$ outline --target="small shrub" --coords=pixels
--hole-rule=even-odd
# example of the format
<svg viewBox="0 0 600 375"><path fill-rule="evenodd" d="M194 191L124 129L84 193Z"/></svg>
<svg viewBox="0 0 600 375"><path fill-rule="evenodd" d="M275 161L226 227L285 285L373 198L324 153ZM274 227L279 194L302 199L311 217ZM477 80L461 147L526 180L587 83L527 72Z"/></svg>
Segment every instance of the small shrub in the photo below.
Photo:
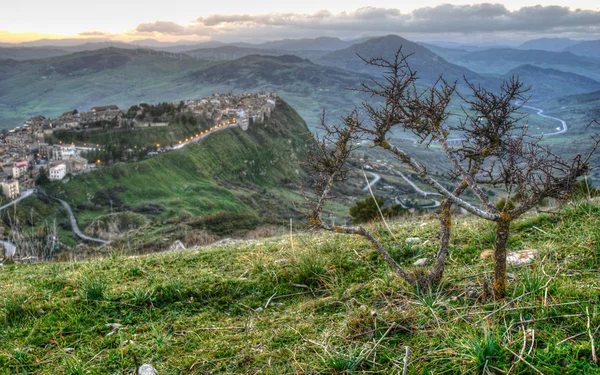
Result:
<svg viewBox="0 0 600 375"><path fill-rule="evenodd" d="M83 375L87 373L84 368L83 364L76 358L71 356L69 356L65 358L64 363L64 368L65 372L63 373L70 375Z"/></svg>
<svg viewBox="0 0 600 375"><path fill-rule="evenodd" d="M105 281L99 277L87 276L81 280L80 290L82 297L88 301L96 301L104 299L107 289L107 285Z"/></svg>
<svg viewBox="0 0 600 375"><path fill-rule="evenodd" d="M2 310L4 311L4 317L5 323L11 325L23 320L29 315L29 311L26 305L27 299L25 296L17 295L15 296L11 296L4 298L2 306Z"/></svg>
<svg viewBox="0 0 600 375"><path fill-rule="evenodd" d="M466 350L466 355L469 361L473 366L477 373L484 373L488 371L488 367L492 364L493 359L499 356L501 348L496 339L494 333L485 330L483 337L477 335L466 340L463 345Z"/></svg>
<svg viewBox="0 0 600 375"><path fill-rule="evenodd" d="M350 372L358 369L366 358L365 355L364 350L352 349L346 349L332 352L328 352L323 356L325 366L334 373Z"/></svg>
<svg viewBox="0 0 600 375"><path fill-rule="evenodd" d="M260 223L260 219L256 216L223 212L215 214L203 216L189 224L193 228L203 230L207 230L219 236L231 235L233 233L246 231L256 229Z"/></svg>
<svg viewBox="0 0 600 375"><path fill-rule="evenodd" d="M533 270L528 268L523 271L520 276L523 289L523 292L533 294L534 296L538 294L541 290L541 288L545 285L546 281L545 277L539 273Z"/></svg>
<svg viewBox="0 0 600 375"><path fill-rule="evenodd" d="M141 288L134 288L125 292L125 296L128 301L137 306L151 305L156 299L155 291Z"/></svg>
<svg viewBox="0 0 600 375"><path fill-rule="evenodd" d="M137 266L133 266L126 271L126 275L131 278L134 278L143 275L144 271L139 267Z"/></svg>
<svg viewBox="0 0 600 375"><path fill-rule="evenodd" d="M291 265L292 275L292 280L294 283L301 284L311 287L317 287L322 285L327 274L327 270L323 258L313 253L305 253L297 256Z"/></svg>
<svg viewBox="0 0 600 375"><path fill-rule="evenodd" d="M172 302L179 301L185 298L184 293L184 285L181 280L175 279L167 282L167 283L160 285L155 288L154 293L155 301L159 303L168 303Z"/></svg>

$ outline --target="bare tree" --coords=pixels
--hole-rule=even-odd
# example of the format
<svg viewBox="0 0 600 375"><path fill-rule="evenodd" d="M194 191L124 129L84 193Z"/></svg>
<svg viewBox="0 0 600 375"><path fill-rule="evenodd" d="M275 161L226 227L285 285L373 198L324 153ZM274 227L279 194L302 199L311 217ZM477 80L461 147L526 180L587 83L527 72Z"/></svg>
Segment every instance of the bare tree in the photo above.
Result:
<svg viewBox="0 0 600 375"><path fill-rule="evenodd" d="M326 132L325 138L320 140L319 152L311 153L308 164L318 178L316 184L317 201L310 204L311 210L307 216L313 227L351 234L358 234L367 237L392 268L411 284L426 288L439 283L443 273L448 252L451 224L451 206L455 204L477 216L496 223L495 266L494 294L498 298L503 297L505 291L506 269L506 246L510 231L510 223L548 197L564 198L575 186L576 180L588 171L591 157L600 144L596 139L586 156L579 155L570 161L564 160L540 143L541 138L529 136L527 127L519 125L523 117L519 112L528 90L516 77L503 83L498 93L468 82L470 96L456 94L456 84L450 84L441 78L430 88L421 91L416 84L418 75L409 68L406 56L399 50L392 62L378 57L364 62L382 68L384 73L382 82L374 80L369 84L363 84L358 90L381 100L383 104L373 105L364 102L362 107L369 120L366 124L360 121L357 109L344 120L344 126L330 127L323 122ZM413 275L400 267L373 235L362 227L336 227L327 225L320 217L324 202L329 199L332 185L345 179L347 172L346 164L352 150L352 140L369 139L376 146L389 152L410 168L424 181L445 197L440 213L440 243L435 263L429 274ZM398 128L411 132L425 145L439 144L449 161L449 169L457 181L452 191L448 189L430 173L427 167L404 150L391 143L391 132ZM515 207L508 206L508 199L503 207L497 208L482 189L484 185L502 186L508 196L518 192L520 200ZM449 104L458 96L464 101L463 118L458 124L450 119ZM449 145L449 135L457 132L461 135L462 147L454 148ZM461 198L461 194L468 188L473 192L480 204L476 205Z"/></svg>

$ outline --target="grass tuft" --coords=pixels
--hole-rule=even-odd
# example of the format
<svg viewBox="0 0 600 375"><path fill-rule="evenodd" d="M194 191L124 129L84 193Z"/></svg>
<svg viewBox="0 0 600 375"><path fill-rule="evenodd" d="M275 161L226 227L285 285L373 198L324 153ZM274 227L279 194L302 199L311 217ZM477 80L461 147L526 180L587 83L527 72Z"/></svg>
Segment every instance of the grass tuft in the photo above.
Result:
<svg viewBox="0 0 600 375"><path fill-rule="evenodd" d="M104 299L108 288L107 283L103 278L94 276L84 276L81 281L80 286L80 291L82 298L88 301L99 301Z"/></svg>
<svg viewBox="0 0 600 375"><path fill-rule="evenodd" d="M4 313L4 320L7 325L12 325L16 323L20 322L30 315L29 309L27 305L28 301L27 297L20 295L12 295L4 298L2 304L2 309Z"/></svg>

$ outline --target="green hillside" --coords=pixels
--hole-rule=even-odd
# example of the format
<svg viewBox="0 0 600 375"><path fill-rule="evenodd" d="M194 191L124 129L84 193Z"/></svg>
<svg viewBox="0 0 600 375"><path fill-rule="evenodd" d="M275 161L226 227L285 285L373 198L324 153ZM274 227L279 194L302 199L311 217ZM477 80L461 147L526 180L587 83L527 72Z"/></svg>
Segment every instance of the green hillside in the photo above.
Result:
<svg viewBox="0 0 600 375"><path fill-rule="evenodd" d="M248 210L225 185L236 184L241 188L254 186L259 187L276 185L283 182L299 182L298 164L306 143L305 135L309 132L304 122L294 110L281 100L276 110L265 124L255 124L246 131L236 128L214 133L202 142L136 163L105 167L97 171L75 177L67 184L50 184L48 190L76 205L83 204L100 189L123 187L128 190L122 193L123 201L134 208L144 204L162 204L177 212L196 214L225 209L240 211Z"/></svg>
<svg viewBox="0 0 600 375"><path fill-rule="evenodd" d="M312 142L306 124L294 109L280 100L267 122L251 125L247 131L237 128L220 131L210 135L199 143L137 162L101 167L97 170L43 186L44 190L51 195L67 201L73 208L81 228L85 229L95 220L117 212L134 212L145 216L152 223L137 233L140 247L155 241L168 246L186 230L205 229L225 236L239 229L248 230L266 224L281 224L299 216L297 206L303 204L298 188L303 172L302 161L307 142ZM44 208L35 211L38 221L51 222L56 218L63 223L64 212ZM223 222L231 222L232 231L221 231ZM18 214L27 220L27 212Z"/></svg>
<svg viewBox="0 0 600 375"><path fill-rule="evenodd" d="M494 243L493 225L466 217L455 217L451 255L441 288L421 294L400 280L365 239L337 234L298 234L261 242L140 257L113 256L86 262L6 265L0 269L0 316L3 326L0 343L0 374L132 374L137 364L150 363L162 374L398 374L406 367L408 374L465 374L500 373L527 374L594 374L600 371L592 358L592 336L597 344L600 319L597 311L600 252L597 228L600 223L600 208L596 202L582 202L568 206L557 214L532 215L515 222L509 246L511 250L536 249L540 252L531 265L509 266L508 298L497 301L484 297L493 266L479 254ZM375 228L400 264L412 269L415 259L435 256L438 222L421 217L393 224L394 241L383 228ZM420 237L420 244L403 244L406 237Z"/></svg>

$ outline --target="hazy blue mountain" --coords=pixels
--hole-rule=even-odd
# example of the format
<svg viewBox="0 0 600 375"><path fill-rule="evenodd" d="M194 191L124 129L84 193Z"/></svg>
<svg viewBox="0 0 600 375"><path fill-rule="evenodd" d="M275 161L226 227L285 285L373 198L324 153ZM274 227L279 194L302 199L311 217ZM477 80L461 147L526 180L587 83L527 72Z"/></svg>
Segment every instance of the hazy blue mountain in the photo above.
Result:
<svg viewBox="0 0 600 375"><path fill-rule="evenodd" d="M580 42L580 41L575 40L567 38L541 38L537 39L529 40L519 46L520 49L533 50L541 50L555 52L559 52Z"/></svg>
<svg viewBox="0 0 600 375"><path fill-rule="evenodd" d="M12 59L15 60L26 60L37 59L61 56L71 53L62 49L39 47L0 47L0 60Z"/></svg>
<svg viewBox="0 0 600 375"><path fill-rule="evenodd" d="M411 55L408 61L412 69L418 72L420 78L427 82L432 82L438 79L439 75L443 74L445 78L451 81L457 80L462 82L463 76L475 81L486 81L486 78L466 68L451 63L423 46L395 35L389 35L384 37L374 38L362 43L357 44L345 49L332 52L315 61L321 64L338 67L355 72L366 73L378 76L383 72L379 69L365 64L357 55L367 58L376 57L382 57L388 60L392 60L398 48L402 45L402 52L406 55Z"/></svg>
<svg viewBox="0 0 600 375"><path fill-rule="evenodd" d="M600 58L600 40L594 40L592 41L584 41L576 44L565 49L567 51L577 55L598 58Z"/></svg>
<svg viewBox="0 0 600 375"><path fill-rule="evenodd" d="M283 40L267 42L256 45L257 48L268 49L275 49L291 51L316 50L327 51L333 51L349 47L357 42L353 41L345 41L338 38L328 37L319 37L317 38L291 39L283 39Z"/></svg>
<svg viewBox="0 0 600 375"><path fill-rule="evenodd" d="M71 47L81 45L87 43L101 43L110 42L110 40L105 38L65 38L61 39L43 39L27 42L23 42L14 46L27 47Z"/></svg>
<svg viewBox="0 0 600 375"><path fill-rule="evenodd" d="M451 62L462 66L479 73L488 74L498 74L502 75L513 69L526 64L533 65L544 68L552 68L585 76L600 81L600 60L588 57L579 56L569 52L555 52L536 50L504 49L494 49L470 52L450 49L443 49L437 48L436 52Z"/></svg>
<svg viewBox="0 0 600 375"><path fill-rule="evenodd" d="M550 69L542 68L531 65L522 65L508 72L503 78L509 78L514 75L518 75L525 84L531 86L530 94L534 100L542 98L555 97L585 93L600 90L600 82L591 79L577 74L565 72L555 69Z"/></svg>
<svg viewBox="0 0 600 375"><path fill-rule="evenodd" d="M185 54L194 58L205 60L220 61L235 60L246 56L259 54L266 55L276 56L288 54L290 52L283 51L264 49L257 48L239 47L231 45L224 45L219 47L209 48L201 48L185 51Z"/></svg>
<svg viewBox="0 0 600 375"><path fill-rule="evenodd" d="M237 88L250 89L272 89L278 87L286 89L294 88L299 89L301 85L312 90L341 89L355 87L361 82L368 79L367 75L356 74L337 68L318 65L308 60L292 55L275 56L251 55L236 60L214 65L208 68L193 72L190 77L199 82L211 84L234 84Z"/></svg>
<svg viewBox="0 0 600 375"><path fill-rule="evenodd" d="M511 46L503 44L490 43L474 44L467 44L454 42L442 41L432 41L428 42L417 42L429 49L434 50L434 48L455 49L467 51L477 51L489 49L494 48L511 48Z"/></svg>
<svg viewBox="0 0 600 375"><path fill-rule="evenodd" d="M212 48L202 48L186 51L185 54L197 59L213 61L225 61L237 59L252 55L258 55L279 56L293 54L303 58L314 60L320 58L329 51L314 50L292 51L282 50L241 47L230 45L223 45L223 46Z"/></svg>

